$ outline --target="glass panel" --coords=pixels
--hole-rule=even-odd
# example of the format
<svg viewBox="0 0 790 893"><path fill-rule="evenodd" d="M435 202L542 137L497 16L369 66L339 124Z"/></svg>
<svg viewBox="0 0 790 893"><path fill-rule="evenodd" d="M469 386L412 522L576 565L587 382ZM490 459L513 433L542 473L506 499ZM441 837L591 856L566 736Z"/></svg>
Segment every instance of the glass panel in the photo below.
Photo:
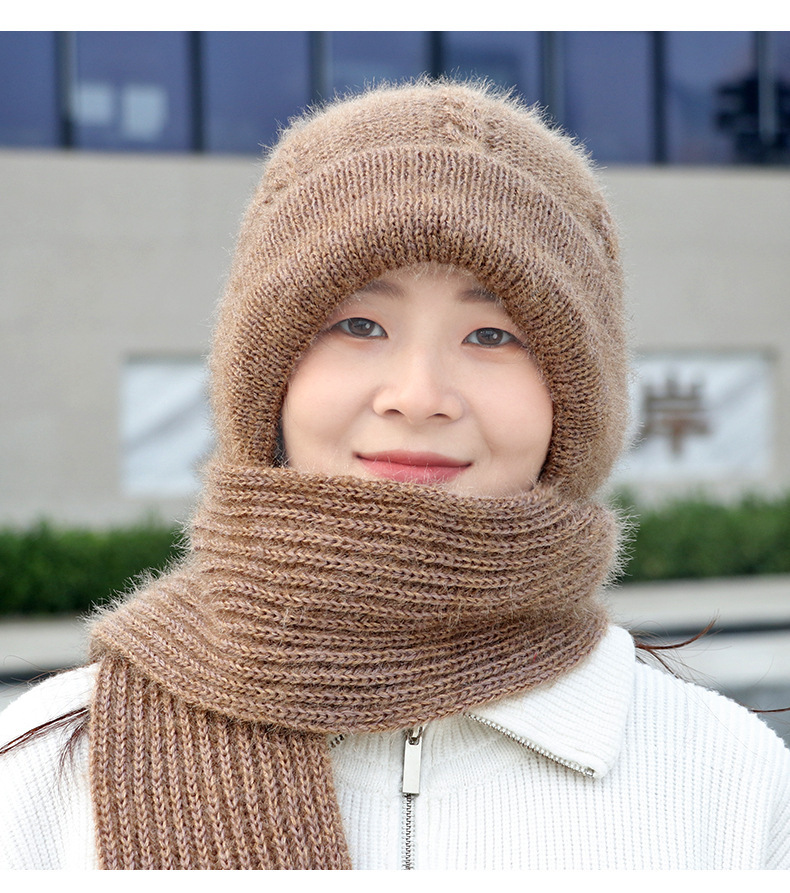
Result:
<svg viewBox="0 0 790 893"><path fill-rule="evenodd" d="M566 32L562 34L566 92L564 126L581 139L597 160L607 162L645 163L653 160L652 74L650 37L647 32Z"/></svg>
<svg viewBox="0 0 790 893"><path fill-rule="evenodd" d="M188 78L188 41L186 32L77 32L74 36L74 68L70 101L75 145L84 148L155 150L187 150L191 144L191 102Z"/></svg>
<svg viewBox="0 0 790 893"><path fill-rule="evenodd" d="M773 161L786 164L790 163L790 32L770 32L769 38L771 73L776 80L775 87L775 122L776 132Z"/></svg>
<svg viewBox="0 0 790 893"><path fill-rule="evenodd" d="M198 473L213 447L208 400L208 377L205 363L199 359L194 360L161 358L128 360L123 369L121 395L121 431L123 488L128 495L182 496L196 492L199 488Z"/></svg>
<svg viewBox="0 0 790 893"><path fill-rule="evenodd" d="M540 49L538 32L526 31L507 31L463 32L448 31L443 33L443 66L446 73L454 77L481 77L489 79L498 85L506 88L515 87L530 103L541 99L540 70Z"/></svg>
<svg viewBox="0 0 790 893"><path fill-rule="evenodd" d="M773 67L778 77L784 86L790 86L790 31L782 32L770 32L771 48L773 59Z"/></svg>
<svg viewBox="0 0 790 893"><path fill-rule="evenodd" d="M666 74L667 148L669 161L679 163L720 163L738 161L738 133L746 124L746 118L752 115L756 88L748 82L756 76L753 32L666 32Z"/></svg>
<svg viewBox="0 0 790 893"><path fill-rule="evenodd" d="M401 80L416 77L430 68L428 50L428 32L403 31L389 32L366 31L362 32L330 32L331 87L333 91L360 90L369 82L384 80Z"/></svg>
<svg viewBox="0 0 790 893"><path fill-rule="evenodd" d="M288 118L298 113L310 100L308 32L203 32L204 111L206 148L210 151L260 153L260 145L273 143L279 126L287 124Z"/></svg>
<svg viewBox="0 0 790 893"><path fill-rule="evenodd" d="M56 146L59 140L55 40L54 32L0 32L0 144L8 146Z"/></svg>

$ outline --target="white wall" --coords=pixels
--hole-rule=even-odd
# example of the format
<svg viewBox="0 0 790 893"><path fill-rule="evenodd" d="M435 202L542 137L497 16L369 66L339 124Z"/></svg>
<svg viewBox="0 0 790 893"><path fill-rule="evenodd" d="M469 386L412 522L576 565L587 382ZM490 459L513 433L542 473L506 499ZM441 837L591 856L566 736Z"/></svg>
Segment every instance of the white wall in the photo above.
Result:
<svg viewBox="0 0 790 893"><path fill-rule="evenodd" d="M681 475L675 483L664 478L642 486L643 492L661 495L702 486L725 497L746 490L776 492L790 490L790 172L786 169L623 168L606 174L612 201L620 221L633 322L635 352L671 351L722 357L747 354L763 359L768 379L766 430L745 413L741 426L732 435L733 449L768 446L759 471L737 468L713 477L702 475L699 481ZM760 395L751 393L745 402L756 401Z"/></svg>
<svg viewBox="0 0 790 893"><path fill-rule="evenodd" d="M221 291L240 216L258 173L254 160L39 152L0 153L0 270L0 325L3 330L0 459L0 521L25 522L42 517L91 523L135 519L154 509L166 518L184 514L188 500L148 500L123 496L121 485L119 397L124 363L129 359L150 356L200 356L207 351L215 303Z"/></svg>

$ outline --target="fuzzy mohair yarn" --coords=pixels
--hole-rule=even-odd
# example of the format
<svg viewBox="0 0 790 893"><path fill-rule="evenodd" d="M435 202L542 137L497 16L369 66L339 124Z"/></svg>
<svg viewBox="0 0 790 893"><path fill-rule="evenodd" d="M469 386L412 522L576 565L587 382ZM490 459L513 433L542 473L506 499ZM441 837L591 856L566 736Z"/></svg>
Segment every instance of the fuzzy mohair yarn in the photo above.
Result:
<svg viewBox="0 0 790 893"><path fill-rule="evenodd" d="M211 371L218 444L192 526L190 554L178 568L96 622L92 634L93 656L102 662L91 710L91 777L100 865L105 868L351 868L334 791L326 735L392 729L425 722L552 681L580 663L599 642L608 621L597 594L616 553L617 526L610 513L590 498L609 472L623 438L626 396L621 277L614 231L603 198L584 154L530 110L482 86L426 82L379 89L336 103L290 126L270 156L244 222L215 334ZM500 499L453 495L439 488L303 474L278 464L278 434L283 398L291 372L331 311L350 294L387 270L426 262L461 266L495 294L524 332L551 391L556 417L550 450L539 484L530 492Z"/></svg>
<svg viewBox="0 0 790 893"><path fill-rule="evenodd" d="M587 156L569 138L547 127L539 113L482 86L424 83L374 90L297 121L283 135L269 158L245 219L219 319L212 358L213 401L222 455L230 462L270 464L276 449L276 434L287 381L294 366L332 310L355 290L388 270L430 261L466 269L501 300L518 327L529 334L529 345L549 385L555 409L554 434L542 478L573 498L589 497L607 477L622 447L627 415L627 361L622 300L623 281L615 229L604 197Z"/></svg>

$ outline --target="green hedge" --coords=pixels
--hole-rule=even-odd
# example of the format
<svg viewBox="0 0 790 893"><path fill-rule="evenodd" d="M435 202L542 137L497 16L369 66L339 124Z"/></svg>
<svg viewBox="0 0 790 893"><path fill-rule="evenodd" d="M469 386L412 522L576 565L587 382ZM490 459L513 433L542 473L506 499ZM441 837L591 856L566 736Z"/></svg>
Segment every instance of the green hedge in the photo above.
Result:
<svg viewBox="0 0 790 893"><path fill-rule="evenodd" d="M0 614L82 613L132 588L142 572L163 570L181 555L182 535L176 528L150 523L105 531L57 528L45 523L24 531L0 529ZM790 573L790 496L777 500L749 498L728 506L699 499L680 501L649 509L636 507L625 496L617 500L624 514L631 518L635 528L626 551L622 582L762 574Z"/></svg>
<svg viewBox="0 0 790 893"><path fill-rule="evenodd" d="M622 575L623 582L790 573L790 495L774 500L750 496L732 504L717 504L702 498L671 502L656 508L640 508L624 500L619 500L624 510L633 520L635 528L630 545L626 549L627 560Z"/></svg>
<svg viewBox="0 0 790 893"><path fill-rule="evenodd" d="M181 553L181 534L177 529L151 523L99 531L75 528L60 529L43 522L27 530L0 529L0 614L40 614L70 612L87 612L93 606L110 600L119 594L128 591L142 572L167 568Z"/></svg>

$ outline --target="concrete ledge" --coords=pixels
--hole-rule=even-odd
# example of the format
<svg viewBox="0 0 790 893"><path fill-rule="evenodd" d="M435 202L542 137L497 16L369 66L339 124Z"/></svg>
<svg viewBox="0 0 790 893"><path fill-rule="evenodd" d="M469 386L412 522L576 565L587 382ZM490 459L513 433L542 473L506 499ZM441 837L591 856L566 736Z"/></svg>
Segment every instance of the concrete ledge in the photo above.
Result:
<svg viewBox="0 0 790 893"><path fill-rule="evenodd" d="M713 630L699 641L676 651L666 653L667 662L683 677L707 687L731 692L738 689L784 689L790 686L790 576L760 576L629 585L608 592L607 597L616 621L636 633L661 640L676 641L689 638L714 622Z"/></svg>
<svg viewBox="0 0 790 893"><path fill-rule="evenodd" d="M618 622L633 630L656 634L695 633L713 621L719 630L746 631L790 629L790 576L780 575L633 584L619 587L607 593L607 599Z"/></svg>
<svg viewBox="0 0 790 893"><path fill-rule="evenodd" d="M83 620L75 616L61 617L37 617L0 620L0 679L4 681L26 680L55 670L78 666L87 660L87 625Z"/></svg>

